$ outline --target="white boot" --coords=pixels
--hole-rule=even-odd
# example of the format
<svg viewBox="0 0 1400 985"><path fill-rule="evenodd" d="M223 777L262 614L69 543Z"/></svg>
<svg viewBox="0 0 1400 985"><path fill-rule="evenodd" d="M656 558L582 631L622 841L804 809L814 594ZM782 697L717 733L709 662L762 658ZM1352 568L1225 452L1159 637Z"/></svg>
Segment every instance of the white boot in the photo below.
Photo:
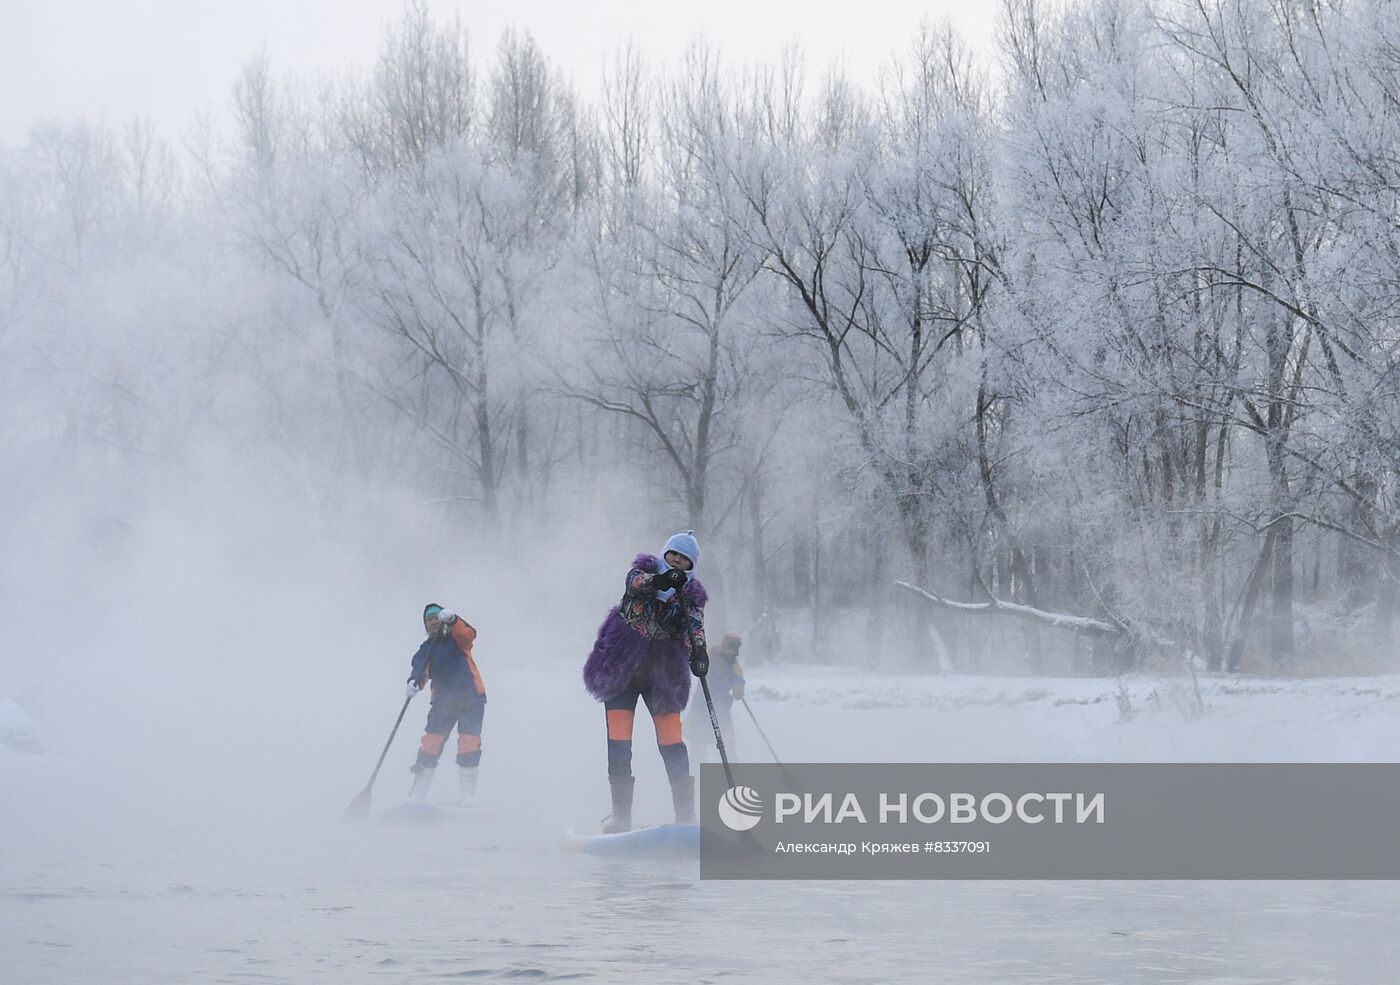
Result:
<svg viewBox="0 0 1400 985"><path fill-rule="evenodd" d="M465 804L473 802L476 794L478 767L464 767L459 767L459 802Z"/></svg>
<svg viewBox="0 0 1400 985"><path fill-rule="evenodd" d="M424 802L426 798L436 767L428 767L414 772L413 783L409 795L409 800L413 802Z"/></svg>

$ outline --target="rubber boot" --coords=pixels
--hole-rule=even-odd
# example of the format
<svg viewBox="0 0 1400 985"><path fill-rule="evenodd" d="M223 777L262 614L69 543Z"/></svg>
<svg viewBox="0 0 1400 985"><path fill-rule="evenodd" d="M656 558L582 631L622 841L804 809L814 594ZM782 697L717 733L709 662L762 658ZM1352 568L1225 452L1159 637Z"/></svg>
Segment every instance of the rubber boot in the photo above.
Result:
<svg viewBox="0 0 1400 985"><path fill-rule="evenodd" d="M676 824L695 824L695 800L694 796L695 782L693 777L687 776L675 776L670 778Z"/></svg>
<svg viewBox="0 0 1400 985"><path fill-rule="evenodd" d="M473 766L469 767L463 766L459 768L459 803L465 804L472 803L475 799L477 783L478 767Z"/></svg>
<svg viewBox="0 0 1400 985"><path fill-rule="evenodd" d="M427 767L421 768L415 767L413 771L414 777L409 796L410 802L425 802L435 771L435 767Z"/></svg>
<svg viewBox="0 0 1400 985"><path fill-rule="evenodd" d="M604 822L603 831L610 834L631 831L632 819L631 820L635 779L633 777L611 776L609 779L611 791L612 813Z"/></svg>

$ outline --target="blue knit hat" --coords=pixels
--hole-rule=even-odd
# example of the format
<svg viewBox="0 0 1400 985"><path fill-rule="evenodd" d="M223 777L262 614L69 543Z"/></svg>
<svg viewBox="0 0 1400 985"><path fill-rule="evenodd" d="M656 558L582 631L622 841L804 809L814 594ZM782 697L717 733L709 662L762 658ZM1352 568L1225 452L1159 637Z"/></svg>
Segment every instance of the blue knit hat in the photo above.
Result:
<svg viewBox="0 0 1400 985"><path fill-rule="evenodd" d="M679 553L690 559L693 567L698 567L700 556L700 549L692 530L673 535L666 543L662 553L664 563L664 553L672 551Z"/></svg>

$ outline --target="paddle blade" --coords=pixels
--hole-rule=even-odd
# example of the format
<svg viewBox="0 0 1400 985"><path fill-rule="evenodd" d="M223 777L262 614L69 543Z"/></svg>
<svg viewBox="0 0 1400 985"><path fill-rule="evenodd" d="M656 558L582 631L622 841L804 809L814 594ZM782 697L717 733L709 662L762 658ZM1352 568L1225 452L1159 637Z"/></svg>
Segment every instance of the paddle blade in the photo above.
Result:
<svg viewBox="0 0 1400 985"><path fill-rule="evenodd" d="M345 809L344 816L346 820L361 820L369 817L371 806L371 787L367 786Z"/></svg>

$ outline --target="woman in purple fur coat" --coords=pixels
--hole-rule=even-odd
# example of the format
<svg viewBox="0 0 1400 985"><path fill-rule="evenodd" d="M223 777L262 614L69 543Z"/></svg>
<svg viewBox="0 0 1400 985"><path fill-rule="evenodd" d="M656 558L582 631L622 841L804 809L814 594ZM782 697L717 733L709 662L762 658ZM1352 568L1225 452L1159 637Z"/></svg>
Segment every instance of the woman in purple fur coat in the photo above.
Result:
<svg viewBox="0 0 1400 985"><path fill-rule="evenodd" d="M690 776L688 753L682 737L680 714L688 701L691 674L703 678L709 669L703 629L703 609L707 599L705 589L693 573L700 554L692 530L669 538L660 558L647 554L638 555L629 571L622 601L606 615L582 675L588 691L605 705L608 743L608 770L613 811L603 827L609 833L630 830L634 785L631 767L633 722L637 701L640 697L652 717L661 754L670 780L677 823L694 823L694 779ZM683 592L687 619L683 618L678 589Z"/></svg>

